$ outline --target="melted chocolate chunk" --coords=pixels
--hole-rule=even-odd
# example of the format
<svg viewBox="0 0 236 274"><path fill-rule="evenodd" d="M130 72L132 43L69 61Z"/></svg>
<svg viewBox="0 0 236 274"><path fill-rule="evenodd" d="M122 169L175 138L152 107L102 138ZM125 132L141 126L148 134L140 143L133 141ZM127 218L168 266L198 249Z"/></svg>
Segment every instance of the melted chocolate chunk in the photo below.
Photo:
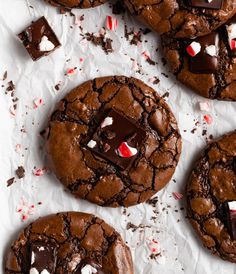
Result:
<svg viewBox="0 0 236 274"><path fill-rule="evenodd" d="M194 73L214 73L217 71L218 67L218 59L219 41L219 37L217 33L213 32L210 34L196 39L195 42L200 43L201 47L201 51L195 56L194 57L190 57L190 71ZM209 46L215 48L216 54L211 55L211 50Z"/></svg>
<svg viewBox="0 0 236 274"><path fill-rule="evenodd" d="M228 203L229 202L225 203L224 207L226 212L227 224L229 232L233 239L236 240L236 209L232 209L231 207L231 210L229 204L233 204L236 202L230 202Z"/></svg>
<svg viewBox="0 0 236 274"><path fill-rule="evenodd" d="M56 245L51 243L39 242L33 242L31 245L30 251L31 257L31 264L30 269L36 269L39 273L43 271L43 270L47 270L50 274L55 272L56 260Z"/></svg>
<svg viewBox="0 0 236 274"><path fill-rule="evenodd" d="M46 17L41 17L41 18L34 22L23 31L18 36L22 42L32 59L35 61L44 56L46 56L52 52L61 45L56 35L45 18ZM43 36L45 40L46 39L49 39L44 43L49 43L51 47L48 48L48 50L40 50L40 44L42 41Z"/></svg>
<svg viewBox="0 0 236 274"><path fill-rule="evenodd" d="M89 146L91 150L103 158L110 161L114 164L118 166L122 169L126 169L131 165L138 155L138 151L140 148L146 136L145 130L136 125L132 120L126 117L122 114L113 109L108 112L108 113L92 137L92 141L97 143L93 147ZM122 157L117 151L120 145L125 142L132 148L137 149L137 153L130 157Z"/></svg>
<svg viewBox="0 0 236 274"><path fill-rule="evenodd" d="M221 9L222 5L222 0L210 0L212 1L208 0L190 0L190 5L193 7L203 8L210 9Z"/></svg>

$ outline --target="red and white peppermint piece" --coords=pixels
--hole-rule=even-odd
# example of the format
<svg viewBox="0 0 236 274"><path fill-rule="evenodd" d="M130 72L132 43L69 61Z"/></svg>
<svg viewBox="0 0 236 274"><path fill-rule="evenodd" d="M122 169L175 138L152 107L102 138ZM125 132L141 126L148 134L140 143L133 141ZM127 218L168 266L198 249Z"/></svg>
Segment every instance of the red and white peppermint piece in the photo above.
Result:
<svg viewBox="0 0 236 274"><path fill-rule="evenodd" d="M149 58L150 60L150 56L147 51L143 51L145 52L142 52L142 56L146 57L144 58L148 60Z"/></svg>
<svg viewBox="0 0 236 274"><path fill-rule="evenodd" d="M20 153L21 149L21 144L17 144L15 147L15 151L18 153Z"/></svg>
<svg viewBox="0 0 236 274"><path fill-rule="evenodd" d="M213 119L211 115L209 114L205 115L203 117L205 121L207 124L211 124L213 121Z"/></svg>
<svg viewBox="0 0 236 274"><path fill-rule="evenodd" d="M38 168L36 168L33 170L33 174L38 177L42 176L46 173L48 169L46 167L42 169Z"/></svg>
<svg viewBox="0 0 236 274"><path fill-rule="evenodd" d="M129 158L137 154L137 149L132 147L127 144L127 142L122 142L117 150L117 154L121 157L125 158Z"/></svg>
<svg viewBox="0 0 236 274"><path fill-rule="evenodd" d="M205 101L199 103L199 107L201 111L209 111L210 110L210 106L209 102Z"/></svg>
<svg viewBox="0 0 236 274"><path fill-rule="evenodd" d="M14 106L12 105L9 109L9 111L12 117L15 117L16 115L16 110Z"/></svg>
<svg viewBox="0 0 236 274"><path fill-rule="evenodd" d="M201 50L201 46L200 43L194 41L194 42L191 43L186 49L187 53L192 57L196 56Z"/></svg>
<svg viewBox="0 0 236 274"><path fill-rule="evenodd" d="M101 128L103 128L109 126L113 124L113 118L111 117L106 117L101 124Z"/></svg>
<svg viewBox="0 0 236 274"><path fill-rule="evenodd" d="M76 69L78 68L69 68L68 70L67 68L66 75L72 75L76 73Z"/></svg>
<svg viewBox="0 0 236 274"><path fill-rule="evenodd" d="M148 246L152 253L155 254L159 253L159 245L158 241L154 240L154 239L150 240L149 241Z"/></svg>
<svg viewBox="0 0 236 274"><path fill-rule="evenodd" d="M226 28L228 35L228 37L229 41L230 41L236 38L236 23L228 25L227 24Z"/></svg>
<svg viewBox="0 0 236 274"><path fill-rule="evenodd" d="M96 146L97 142L93 140L90 140L87 145L89 148L94 148Z"/></svg>
<svg viewBox="0 0 236 274"><path fill-rule="evenodd" d="M108 29L112 31L116 30L118 26L118 20L115 18L111 16L107 16L106 23L107 30Z"/></svg>
<svg viewBox="0 0 236 274"><path fill-rule="evenodd" d="M231 201L233 202L228 202L228 206L230 211L230 215L231 219L236 219L236 201Z"/></svg>
<svg viewBox="0 0 236 274"><path fill-rule="evenodd" d="M209 55L213 57L216 56L217 56L217 49L215 45L210 45L205 48L205 52Z"/></svg>
<svg viewBox="0 0 236 274"><path fill-rule="evenodd" d="M172 192L172 194L174 198L174 199L179 200L183 198L183 194L182 194L178 192Z"/></svg>
<svg viewBox="0 0 236 274"><path fill-rule="evenodd" d="M231 50L235 50L236 48L236 40L231 40L230 42L230 46Z"/></svg>
<svg viewBox="0 0 236 274"><path fill-rule="evenodd" d="M20 201L20 203L17 207L16 212L20 214L21 220L23 222L27 220L28 220L29 216L34 214L35 212L35 205L33 204L29 204L27 200L23 197L22 197Z"/></svg>
<svg viewBox="0 0 236 274"><path fill-rule="evenodd" d="M133 60L132 65L132 70L137 71L139 70L139 68L138 64L136 60Z"/></svg>
<svg viewBox="0 0 236 274"><path fill-rule="evenodd" d="M54 49L55 47L55 45L49 40L47 36L43 36L40 43L39 44L39 50L43 52L50 51Z"/></svg>
<svg viewBox="0 0 236 274"><path fill-rule="evenodd" d="M37 98L33 100L34 108L35 109L42 105L43 105L43 99L41 98Z"/></svg>

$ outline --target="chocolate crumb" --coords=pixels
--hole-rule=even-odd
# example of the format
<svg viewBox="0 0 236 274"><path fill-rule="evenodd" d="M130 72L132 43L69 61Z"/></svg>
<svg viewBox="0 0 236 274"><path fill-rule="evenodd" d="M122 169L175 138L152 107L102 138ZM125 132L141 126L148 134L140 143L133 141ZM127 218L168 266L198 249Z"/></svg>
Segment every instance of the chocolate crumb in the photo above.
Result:
<svg viewBox="0 0 236 274"><path fill-rule="evenodd" d="M15 178L16 177L13 177L7 180L7 187L11 186L14 182Z"/></svg>
<svg viewBox="0 0 236 274"><path fill-rule="evenodd" d="M24 178L25 174L25 170L23 166L19 166L17 170L15 172L17 176L19 179Z"/></svg>

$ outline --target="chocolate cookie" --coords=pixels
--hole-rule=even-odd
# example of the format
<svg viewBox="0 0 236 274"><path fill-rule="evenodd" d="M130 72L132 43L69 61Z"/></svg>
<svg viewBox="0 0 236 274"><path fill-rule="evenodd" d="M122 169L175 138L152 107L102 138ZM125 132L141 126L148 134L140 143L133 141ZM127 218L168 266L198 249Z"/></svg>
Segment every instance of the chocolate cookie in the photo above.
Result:
<svg viewBox="0 0 236 274"><path fill-rule="evenodd" d="M185 39L175 39L168 35L162 35L162 42L165 56L169 64L172 71L181 82L194 90L199 94L210 99L227 100L236 101L236 15L224 25L215 31L205 36L193 40Z"/></svg>
<svg viewBox="0 0 236 274"><path fill-rule="evenodd" d="M134 274L133 265L130 251L116 231L102 220L93 215L75 212L65 212L52 215L41 218L31 224L20 233L17 240L12 244L6 255L5 270L5 274L21 273L24 274L66 274L130 274Z"/></svg>
<svg viewBox="0 0 236 274"><path fill-rule="evenodd" d="M192 225L202 239L204 246L208 248L212 253L221 257L221 258L236 263L236 176L236 130L233 133L226 135L221 139L210 144L204 152L195 167L192 173L191 178L187 186L187 194L188 216Z"/></svg>
<svg viewBox="0 0 236 274"><path fill-rule="evenodd" d="M145 0L125 0L125 2L132 14L134 14L150 27L154 30L161 34L172 32L171 35L177 38L194 38L198 36L206 35L214 30L225 22L236 13L235 0L157 0L153 1Z"/></svg>
<svg viewBox="0 0 236 274"><path fill-rule="evenodd" d="M48 153L52 163L52 167L58 178L75 196L88 200L99 205L115 207L120 206L129 206L144 202L167 184L174 172L179 159L181 148L181 138L175 118L165 101L151 88L138 79L120 76L98 78L87 82L76 88L61 101L51 117L47 146Z"/></svg>
<svg viewBox="0 0 236 274"><path fill-rule="evenodd" d="M107 1L105 0L44 0L54 6L56 6L61 8L70 9L68 10L75 8L83 9L92 8L100 5L105 3Z"/></svg>

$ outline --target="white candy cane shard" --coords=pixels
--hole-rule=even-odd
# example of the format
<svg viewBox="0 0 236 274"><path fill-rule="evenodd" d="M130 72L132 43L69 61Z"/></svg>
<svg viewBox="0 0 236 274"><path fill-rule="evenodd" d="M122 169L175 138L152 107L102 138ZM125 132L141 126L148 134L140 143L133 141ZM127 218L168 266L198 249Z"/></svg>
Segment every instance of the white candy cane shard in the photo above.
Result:
<svg viewBox="0 0 236 274"><path fill-rule="evenodd" d="M214 0L207 0L208 2L209 3L210 3Z"/></svg>
<svg viewBox="0 0 236 274"><path fill-rule="evenodd" d="M236 38L236 24L232 24L227 26L226 27L228 35L229 41L231 41L231 40Z"/></svg>
<svg viewBox="0 0 236 274"><path fill-rule="evenodd" d="M118 25L118 20L115 18L111 16L107 16L106 23L107 30L108 29L113 31L117 29Z"/></svg>
<svg viewBox="0 0 236 274"><path fill-rule="evenodd" d="M49 41L47 36L43 36L39 45L39 50L43 52L50 51L54 49L55 47L55 45L50 41Z"/></svg>
<svg viewBox="0 0 236 274"><path fill-rule="evenodd" d="M38 270L35 268L31 268L30 270L30 274L39 274Z"/></svg>
<svg viewBox="0 0 236 274"><path fill-rule="evenodd" d="M235 212L236 212L236 201L231 201L233 202L228 202L228 204L230 211Z"/></svg>
<svg viewBox="0 0 236 274"><path fill-rule="evenodd" d="M201 102L199 102L199 107L201 111L209 111L210 110L210 106L209 102L205 101Z"/></svg>
<svg viewBox="0 0 236 274"><path fill-rule="evenodd" d="M187 53L191 56L193 57L197 55L201 50L201 46L200 43L194 41L194 42L191 43L186 49Z"/></svg>
<svg viewBox="0 0 236 274"><path fill-rule="evenodd" d="M205 49L205 52L209 55L213 57L216 56L217 56L217 49L215 45L209 45L211 46L207 46Z"/></svg>
<svg viewBox="0 0 236 274"><path fill-rule="evenodd" d="M35 261L35 254L36 253L32 252L31 259L31 265L33 265Z"/></svg>
<svg viewBox="0 0 236 274"><path fill-rule="evenodd" d="M116 152L120 157L126 158L129 158L137 154L137 149L132 147L127 144L127 142L122 142L118 149L117 148Z"/></svg>
<svg viewBox="0 0 236 274"><path fill-rule="evenodd" d="M102 123L101 124L101 128L103 128L109 126L113 124L113 118L111 117L106 117Z"/></svg>
<svg viewBox="0 0 236 274"><path fill-rule="evenodd" d="M94 148L96 146L97 142L93 140L90 140L87 145L89 148Z"/></svg>
<svg viewBox="0 0 236 274"><path fill-rule="evenodd" d="M88 264L84 266L81 270L81 274L96 274L97 272L97 270L93 267L90 265Z"/></svg>
<svg viewBox="0 0 236 274"><path fill-rule="evenodd" d="M50 274L45 268L43 271L42 270L40 274Z"/></svg>

